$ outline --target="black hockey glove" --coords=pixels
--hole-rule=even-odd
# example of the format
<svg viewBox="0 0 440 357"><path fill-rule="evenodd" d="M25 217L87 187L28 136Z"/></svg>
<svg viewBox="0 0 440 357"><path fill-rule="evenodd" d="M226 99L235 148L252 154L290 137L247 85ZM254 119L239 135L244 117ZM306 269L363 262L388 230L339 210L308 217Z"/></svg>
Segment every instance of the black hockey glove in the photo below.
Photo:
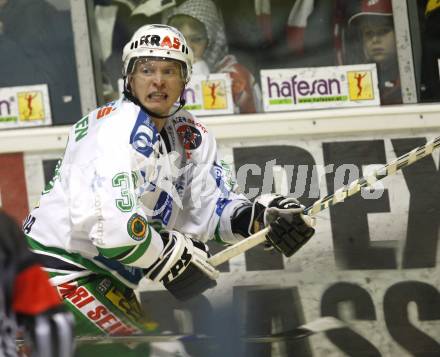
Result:
<svg viewBox="0 0 440 357"><path fill-rule="evenodd" d="M186 300L202 293L206 290L216 286L215 279L219 276L219 272L206 261L209 257L208 248L203 242L191 239L176 231L165 231L161 233L164 244L164 248L161 255L158 259L151 267L147 269L147 277L155 281L161 281L173 296L180 300Z"/></svg>
<svg viewBox="0 0 440 357"><path fill-rule="evenodd" d="M253 234L265 227L269 225L270 229L266 237L270 245L288 257L292 256L296 252L312 237L315 231L312 227L314 223L312 218L303 214L304 207L296 199L279 195L263 195L255 200L252 208L251 221L249 229L249 234Z"/></svg>

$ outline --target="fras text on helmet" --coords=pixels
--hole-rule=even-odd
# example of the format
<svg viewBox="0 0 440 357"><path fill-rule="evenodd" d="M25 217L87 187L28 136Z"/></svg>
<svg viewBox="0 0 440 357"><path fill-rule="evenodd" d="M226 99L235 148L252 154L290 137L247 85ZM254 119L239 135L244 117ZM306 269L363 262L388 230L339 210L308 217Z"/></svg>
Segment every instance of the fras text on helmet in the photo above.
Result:
<svg viewBox="0 0 440 357"><path fill-rule="evenodd" d="M137 40L133 41L130 46L130 49L134 49L140 46L155 46L163 48L174 49L181 49L182 52L188 54L188 48L184 45L181 42L178 37L172 37L172 41L169 36L162 37L158 35L145 35L140 37L139 41Z"/></svg>

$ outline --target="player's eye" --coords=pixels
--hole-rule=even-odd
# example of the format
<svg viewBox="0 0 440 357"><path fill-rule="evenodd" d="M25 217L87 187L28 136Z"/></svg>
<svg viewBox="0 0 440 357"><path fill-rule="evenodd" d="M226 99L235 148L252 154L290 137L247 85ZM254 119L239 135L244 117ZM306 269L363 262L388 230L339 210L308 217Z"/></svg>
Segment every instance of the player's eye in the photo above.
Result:
<svg viewBox="0 0 440 357"><path fill-rule="evenodd" d="M140 68L140 72L147 75L150 75L154 73L154 68L150 66L146 65L142 65Z"/></svg>
<svg viewBox="0 0 440 357"><path fill-rule="evenodd" d="M164 74L169 75L175 75L177 74L177 70L174 68L168 68L164 70Z"/></svg>

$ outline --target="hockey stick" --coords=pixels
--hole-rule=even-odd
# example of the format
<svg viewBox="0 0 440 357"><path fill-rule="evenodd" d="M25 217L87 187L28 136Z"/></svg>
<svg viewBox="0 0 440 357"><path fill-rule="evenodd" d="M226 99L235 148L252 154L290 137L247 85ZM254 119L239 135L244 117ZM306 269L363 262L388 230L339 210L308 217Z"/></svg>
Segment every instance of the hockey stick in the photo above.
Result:
<svg viewBox="0 0 440 357"><path fill-rule="evenodd" d="M304 214L312 216L330 207L342 202L347 198L361 191L362 188L372 186L375 182L392 175L401 169L408 166L421 159L431 154L434 150L440 146L440 136L419 147L416 148L374 171L372 174L358 179L330 194L318 200L312 205L308 207L304 210ZM270 227L268 227L212 256L208 261L211 265L215 267L252 248L265 241L265 237Z"/></svg>
<svg viewBox="0 0 440 357"><path fill-rule="evenodd" d="M269 343L287 340L297 340L328 331L348 327L346 323L333 317L322 317L315 320L290 330L284 331L278 333L267 335L241 336L241 341L249 343ZM193 342L208 341L215 344L218 337L201 334L172 334L166 333L164 334L144 335L122 336L81 336L75 338L75 345L94 344L101 344L122 343L124 344L146 342L150 343L159 342L171 342L175 341L188 342Z"/></svg>
<svg viewBox="0 0 440 357"><path fill-rule="evenodd" d="M322 317L300 326L293 329L269 335L254 336L248 337L243 337L244 342L261 343L269 343L290 340L297 340L301 339L320 333L327 332L327 331L349 327L346 323L334 317L329 316L325 317Z"/></svg>
<svg viewBox="0 0 440 357"><path fill-rule="evenodd" d="M118 336L81 336L75 337L75 346L94 344L109 344L120 343L124 344L139 343L174 342L174 341L189 342L195 342L208 341L212 343L218 342L218 337L201 334L184 334L162 333L164 334L140 335ZM248 343L269 343L283 341L299 340L316 334L338 329L350 327L345 322L333 317L328 316L319 318L290 330L284 331L278 333L267 335L241 336L241 341ZM18 347L25 346L27 342L19 338L16 342Z"/></svg>
<svg viewBox="0 0 440 357"><path fill-rule="evenodd" d="M185 342L188 341L193 341L210 340L214 337L200 334L180 334L165 333L161 334L141 335L116 336L106 335L84 335L75 337L75 344L76 346L92 344L110 344L119 343L123 344L142 343L155 343L179 341ZM20 348L26 346L29 342L22 339L16 339L16 345Z"/></svg>

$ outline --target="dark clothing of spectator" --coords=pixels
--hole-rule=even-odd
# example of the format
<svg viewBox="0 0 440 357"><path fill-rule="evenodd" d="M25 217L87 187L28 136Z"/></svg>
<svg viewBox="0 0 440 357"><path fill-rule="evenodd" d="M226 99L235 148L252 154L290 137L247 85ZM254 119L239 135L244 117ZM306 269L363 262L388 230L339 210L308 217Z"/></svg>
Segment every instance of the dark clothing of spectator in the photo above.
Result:
<svg viewBox="0 0 440 357"><path fill-rule="evenodd" d="M66 313L56 290L50 285L47 273L43 271L37 260L36 255L30 252L27 247L24 236L15 222L7 214L0 210L0 356L15 357L16 353L17 323L24 328L25 339L32 347L33 356L61 357L59 356L71 357L73 350L73 319L70 313ZM32 220L25 222L28 227L32 225Z"/></svg>
<svg viewBox="0 0 440 357"><path fill-rule="evenodd" d="M421 99L428 102L440 100L440 71L439 67L440 51L440 3L433 1L428 1L424 10L424 21L422 21L422 75L422 84Z"/></svg>

